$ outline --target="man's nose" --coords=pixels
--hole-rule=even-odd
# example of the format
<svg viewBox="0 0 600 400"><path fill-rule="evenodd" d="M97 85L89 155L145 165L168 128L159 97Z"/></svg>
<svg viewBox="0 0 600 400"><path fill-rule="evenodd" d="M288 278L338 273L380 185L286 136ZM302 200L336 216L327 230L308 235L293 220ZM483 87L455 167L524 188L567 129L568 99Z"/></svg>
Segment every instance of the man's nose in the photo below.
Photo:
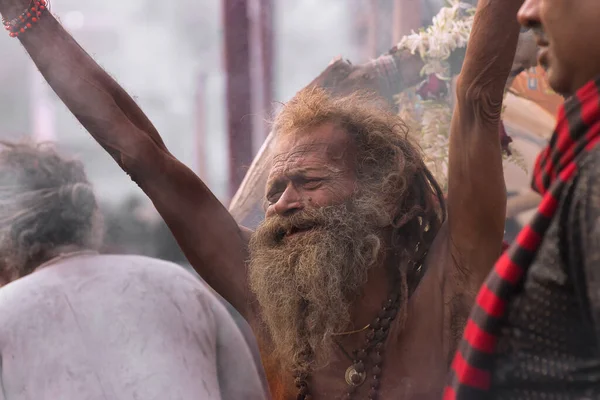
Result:
<svg viewBox="0 0 600 400"><path fill-rule="evenodd" d="M289 185L277 201L271 208L274 213L281 216L288 216L294 213L303 209L304 205L303 199L301 195L298 191L293 185Z"/></svg>
<svg viewBox="0 0 600 400"><path fill-rule="evenodd" d="M517 18L520 24L524 27L530 28L536 26L540 24L540 17L539 13L540 5L540 0L525 0L518 13Z"/></svg>

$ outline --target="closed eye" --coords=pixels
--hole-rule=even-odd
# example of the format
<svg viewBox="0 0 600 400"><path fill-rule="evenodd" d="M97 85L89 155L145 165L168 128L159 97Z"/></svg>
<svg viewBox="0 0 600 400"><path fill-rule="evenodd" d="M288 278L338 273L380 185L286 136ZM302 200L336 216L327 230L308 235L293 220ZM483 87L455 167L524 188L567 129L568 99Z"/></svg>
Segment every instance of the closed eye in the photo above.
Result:
<svg viewBox="0 0 600 400"><path fill-rule="evenodd" d="M272 205L276 203L278 201L282 194L282 192L278 191L277 192L269 193L266 198L268 205Z"/></svg>
<svg viewBox="0 0 600 400"><path fill-rule="evenodd" d="M268 184L265 198L269 205L271 205L277 202L284 192L286 188L286 183L281 180L274 180Z"/></svg>
<svg viewBox="0 0 600 400"><path fill-rule="evenodd" d="M306 179L303 183L303 187L308 190L313 190L319 188L323 183L324 179L320 178L312 178L310 179Z"/></svg>

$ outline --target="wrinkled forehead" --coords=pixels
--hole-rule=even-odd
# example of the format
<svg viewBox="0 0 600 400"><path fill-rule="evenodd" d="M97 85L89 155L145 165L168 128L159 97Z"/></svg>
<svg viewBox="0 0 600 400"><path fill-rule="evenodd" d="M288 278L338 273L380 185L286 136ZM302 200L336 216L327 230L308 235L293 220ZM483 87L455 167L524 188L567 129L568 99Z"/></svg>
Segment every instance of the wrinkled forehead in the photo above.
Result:
<svg viewBox="0 0 600 400"><path fill-rule="evenodd" d="M292 133L278 135L274 149L270 176L276 173L284 173L289 170L296 169L309 169L322 168L331 172L347 170L354 167L355 147L349 135L342 129L329 123L320 126Z"/></svg>

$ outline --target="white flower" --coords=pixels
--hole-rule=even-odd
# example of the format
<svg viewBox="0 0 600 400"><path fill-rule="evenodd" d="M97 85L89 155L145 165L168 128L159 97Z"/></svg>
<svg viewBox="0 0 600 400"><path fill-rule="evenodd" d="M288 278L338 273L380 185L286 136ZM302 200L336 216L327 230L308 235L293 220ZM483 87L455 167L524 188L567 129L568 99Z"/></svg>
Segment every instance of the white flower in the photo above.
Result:
<svg viewBox="0 0 600 400"><path fill-rule="evenodd" d="M424 30L417 32L412 32L400 41L398 48L407 50L412 54L418 53L425 64L421 71L421 75L428 76L435 73L440 79L450 80L450 70L447 60L455 49L466 47L473 24L474 7L459 0L448 0L448 6L442 8L437 15L433 18L431 26ZM415 103L414 96L402 94L398 96L401 114L411 128L425 154L425 162L443 188L447 188L449 133L452 114L450 107L450 94L447 98L438 101L420 100ZM523 165L522 157L513 150L514 157L504 157L519 165Z"/></svg>

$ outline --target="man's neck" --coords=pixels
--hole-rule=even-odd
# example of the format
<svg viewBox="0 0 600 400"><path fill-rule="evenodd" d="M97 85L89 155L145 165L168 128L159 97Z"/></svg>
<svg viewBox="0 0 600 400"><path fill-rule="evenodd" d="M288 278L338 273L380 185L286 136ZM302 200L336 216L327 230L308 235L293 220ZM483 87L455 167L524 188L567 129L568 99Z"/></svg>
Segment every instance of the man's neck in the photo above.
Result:
<svg viewBox="0 0 600 400"><path fill-rule="evenodd" d="M50 253L48 255L42 263L35 268L37 269L42 268L50 265L72 256L96 253L94 250L75 245L58 246Z"/></svg>
<svg viewBox="0 0 600 400"><path fill-rule="evenodd" d="M390 272L398 269L396 257L388 256L378 266L374 267L369 271L368 280L362 292L354 302L351 309L352 321L352 325L351 329L360 329L369 324L374 320L382 309L383 304L390 296L392 289L392 284L395 280Z"/></svg>
<svg viewBox="0 0 600 400"><path fill-rule="evenodd" d="M341 335L337 335L334 339L348 351L361 348L364 344L367 331L362 329L371 324L381 311L385 302L389 297L392 291L392 284L397 281L393 275L392 271L398 271L399 266L397 258L390 253L380 263L369 271L368 280L361 293L354 301L351 306L351 323L346 331Z"/></svg>

